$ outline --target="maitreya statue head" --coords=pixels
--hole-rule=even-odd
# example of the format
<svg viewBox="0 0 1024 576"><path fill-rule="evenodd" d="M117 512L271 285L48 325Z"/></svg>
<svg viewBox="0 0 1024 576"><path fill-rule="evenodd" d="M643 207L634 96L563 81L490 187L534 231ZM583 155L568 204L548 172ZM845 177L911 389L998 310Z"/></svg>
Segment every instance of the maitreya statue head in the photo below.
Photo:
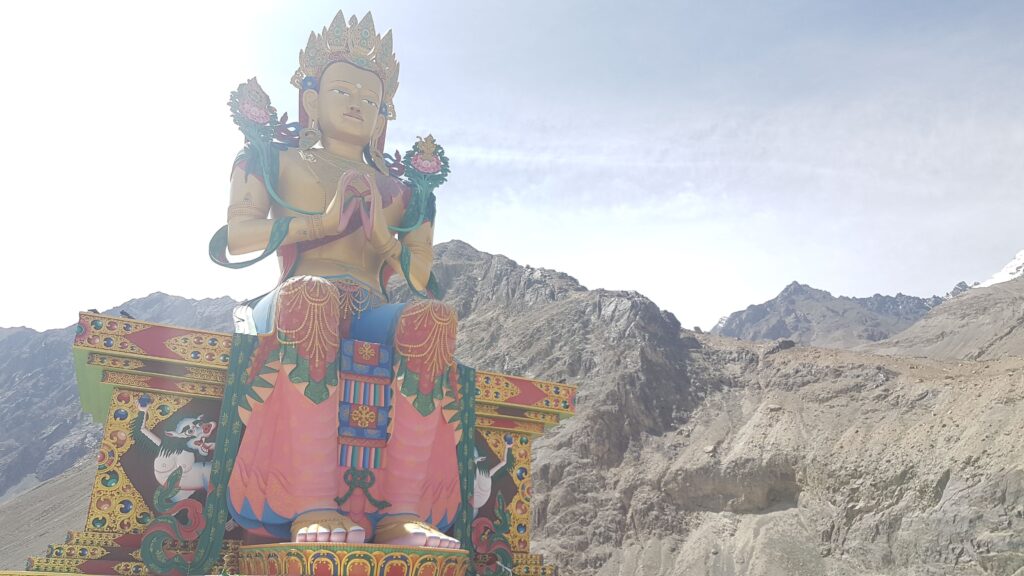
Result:
<svg viewBox="0 0 1024 576"><path fill-rule="evenodd" d="M347 21L340 10L330 24L320 35L311 31L306 48L299 54L300 66L292 78L292 84L300 90L300 125L304 133L319 131L325 142L332 139L352 145L367 146L376 151L383 151L383 139L387 121L396 117L393 99L398 86L399 65L393 52L392 32L388 31L383 37L376 33L371 13L367 13L360 21L354 15Z"/></svg>
<svg viewBox="0 0 1024 576"><path fill-rule="evenodd" d="M303 158L313 162L310 150L319 140L329 152L351 161L360 155L365 162L383 174L402 175L407 167L435 179L434 187L444 182L448 173L447 160L432 136L420 138L404 159L402 155L388 156L383 153L387 122L396 117L393 99L398 87L399 65L393 52L392 34L390 30L382 37L376 33L371 13L367 13L361 21L353 17L347 21L340 10L329 27L320 34L311 33L306 48L300 51L300 66L292 78L292 84L299 89L299 123L289 123L286 114L279 118L267 95L253 77L240 85L228 102L235 122L246 137L247 172L259 171L271 189L277 186L277 155L270 150L297 146Z"/></svg>

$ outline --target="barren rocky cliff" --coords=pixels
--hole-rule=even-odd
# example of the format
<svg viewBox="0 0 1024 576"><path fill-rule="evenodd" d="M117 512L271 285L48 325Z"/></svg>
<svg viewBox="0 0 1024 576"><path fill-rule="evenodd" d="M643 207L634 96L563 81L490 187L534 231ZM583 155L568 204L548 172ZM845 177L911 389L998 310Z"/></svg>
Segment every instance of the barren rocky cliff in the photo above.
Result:
<svg viewBox="0 0 1024 576"><path fill-rule="evenodd" d="M1024 389L1024 360L993 354L981 360L906 358L894 347L886 355L750 342L683 331L674 317L637 292L587 290L566 274L521 266L506 258L482 253L459 241L438 246L436 271L461 319L458 354L468 365L579 384L578 414L537 442L534 466L534 547L567 574L810 576L1024 575L1024 419L1020 418ZM44 527L31 518L54 500L47 484L1 505L0 542L20 541L22 548L2 547L2 566L20 568L22 557L60 539L40 540ZM64 505L78 509L83 523L86 504L81 494L70 494ZM68 473L90 480L88 467ZM155 319L140 308L132 311L141 318ZM43 405L25 408L45 414ZM59 359L67 348L50 352Z"/></svg>
<svg viewBox="0 0 1024 576"><path fill-rule="evenodd" d="M1024 356L1024 276L986 287L973 288L933 309L918 322L888 340L865 346L865 350L886 354L895 354L950 359L985 360L1014 356Z"/></svg>
<svg viewBox="0 0 1024 576"><path fill-rule="evenodd" d="M773 299L763 303L752 305L725 318L712 330L714 334L748 340L788 339L801 344L826 347L847 348L889 338L912 325L945 300L941 297L935 296L924 298L900 294L892 296L878 294L863 298L840 296L793 281ZM960 283L950 295L967 289L966 284Z"/></svg>
<svg viewBox="0 0 1024 576"><path fill-rule="evenodd" d="M538 545L562 564L587 574L841 575L1024 574L1024 424L1020 417L1024 364L1015 359L979 364L893 358L801 347L769 353L772 348L702 335L700 348L687 352L688 382L680 391L681 380L656 384L662 393L689 398L692 405L661 430L654 428L621 446L613 433L600 434L594 427L607 422L591 408L544 440L536 463ZM606 403L630 402L631 390L619 388Z"/></svg>

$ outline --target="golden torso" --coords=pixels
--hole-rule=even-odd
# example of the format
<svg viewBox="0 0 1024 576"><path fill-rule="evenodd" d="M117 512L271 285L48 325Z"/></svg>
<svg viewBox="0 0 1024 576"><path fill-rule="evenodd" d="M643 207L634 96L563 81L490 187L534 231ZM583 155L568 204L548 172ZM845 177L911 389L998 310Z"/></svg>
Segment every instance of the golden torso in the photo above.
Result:
<svg viewBox="0 0 1024 576"><path fill-rule="evenodd" d="M353 165L322 151L315 152L316 162L311 162L303 158L297 150L291 149L282 153L280 157L279 195L289 204L302 210L323 212L334 195L341 175L348 169L358 169L374 178L377 173L367 165ZM296 265L294 275L334 276L346 274L372 286L377 286L379 271L383 263L383 257L372 248L361 230L356 231L316 247L303 250ZM403 216L405 207L400 196L383 209L385 219L389 226L398 226ZM301 215L274 204L271 217L296 216Z"/></svg>
<svg viewBox="0 0 1024 576"><path fill-rule="evenodd" d="M432 259L433 224L428 220L398 238L389 232L389 226L398 226L403 219L406 201L385 178L362 160L364 150L382 134L386 121L380 108L381 80L374 73L345 62L336 62L327 67L320 77L318 90L307 89L302 92L302 105L311 122L306 129L315 131L321 147L304 150L287 149L280 151L276 192L283 202L274 202L260 179L247 177L245 167L236 166L232 173L231 196L228 212L227 246L230 254L244 254L267 249L273 236L276 247L298 244L301 253L290 275L340 276L349 275L370 286L377 286L383 264L396 271L400 270L415 290L422 291L429 282ZM341 193L337 184L350 169L370 177L352 179ZM275 228L286 217L294 217L289 223L283 239ZM336 237L343 229L349 233Z"/></svg>

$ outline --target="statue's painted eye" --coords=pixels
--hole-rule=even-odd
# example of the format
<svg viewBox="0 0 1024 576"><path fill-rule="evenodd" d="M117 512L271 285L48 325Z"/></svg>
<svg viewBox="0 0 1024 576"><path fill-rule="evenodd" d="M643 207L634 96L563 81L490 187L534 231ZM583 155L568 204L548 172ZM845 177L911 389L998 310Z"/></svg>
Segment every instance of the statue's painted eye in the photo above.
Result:
<svg viewBox="0 0 1024 576"><path fill-rule="evenodd" d="M337 88L333 89L331 91L337 94L348 96L349 95L350 95L347 91Z"/></svg>
<svg viewBox="0 0 1024 576"><path fill-rule="evenodd" d="M363 102L371 106L376 106L377 104L377 103L369 99L364 99Z"/></svg>

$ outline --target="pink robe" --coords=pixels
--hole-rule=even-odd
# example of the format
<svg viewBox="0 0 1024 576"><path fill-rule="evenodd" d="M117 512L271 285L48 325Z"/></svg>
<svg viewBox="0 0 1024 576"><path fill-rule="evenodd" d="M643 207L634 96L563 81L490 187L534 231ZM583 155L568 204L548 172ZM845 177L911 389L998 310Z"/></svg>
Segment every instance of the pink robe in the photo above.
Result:
<svg viewBox="0 0 1024 576"><path fill-rule="evenodd" d="M405 305L385 304L380 293L350 278L331 280L308 276L291 279L265 298L274 299L261 308L273 325L261 335L245 379L252 386L248 406L239 407L245 430L229 483L229 509L236 522L256 534L288 540L291 522L301 513L316 510L339 510L364 527L371 539L375 522L385 515L411 513L443 530L454 520L461 499L455 447L460 436L451 407L459 404L454 374L455 313L441 302L424 300Z"/></svg>

